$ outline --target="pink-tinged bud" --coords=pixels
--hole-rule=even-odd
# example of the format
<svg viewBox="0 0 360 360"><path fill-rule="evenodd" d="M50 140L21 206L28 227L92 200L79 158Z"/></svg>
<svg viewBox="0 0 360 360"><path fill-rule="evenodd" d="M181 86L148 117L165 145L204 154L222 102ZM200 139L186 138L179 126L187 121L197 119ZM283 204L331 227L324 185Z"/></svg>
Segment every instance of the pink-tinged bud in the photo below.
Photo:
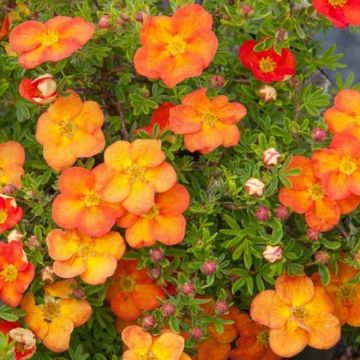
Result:
<svg viewBox="0 0 360 360"><path fill-rule="evenodd" d="M194 328L191 330L191 334L190 334L193 339L197 341L201 339L203 337L204 333L202 329L200 328Z"/></svg>
<svg viewBox="0 0 360 360"><path fill-rule="evenodd" d="M31 235L28 240L28 244L29 248L33 248L31 249L37 248L41 245L40 244L37 237L35 235Z"/></svg>
<svg viewBox="0 0 360 360"><path fill-rule="evenodd" d="M16 191L16 187L14 185L10 184L3 186L3 193L7 195L13 195Z"/></svg>
<svg viewBox="0 0 360 360"><path fill-rule="evenodd" d="M289 215L289 211L287 207L281 205L277 207L274 212L275 213L275 217L279 219L284 221L288 219Z"/></svg>
<svg viewBox="0 0 360 360"><path fill-rule="evenodd" d="M108 29L110 25L110 16L108 15L103 15L100 19L98 23L98 27L101 29Z"/></svg>
<svg viewBox="0 0 360 360"><path fill-rule="evenodd" d="M271 215L270 210L266 207L258 207L255 214L257 219L263 222L265 222L269 219Z"/></svg>
<svg viewBox="0 0 360 360"><path fill-rule="evenodd" d="M230 277L231 282L233 283L240 279L240 277L238 275L234 274L233 273Z"/></svg>
<svg viewBox="0 0 360 360"><path fill-rule="evenodd" d="M251 15L253 11L254 10L252 6L248 4L243 4L241 7L243 13L246 17Z"/></svg>
<svg viewBox="0 0 360 360"><path fill-rule="evenodd" d="M47 104L55 100L58 94L57 91L57 86L56 82L51 74L45 74L33 80L26 78L22 80L19 86L19 92L22 97L31 102L37 104Z"/></svg>
<svg viewBox="0 0 360 360"><path fill-rule="evenodd" d="M288 39L289 35L287 31L283 29L279 29L276 33L275 38L276 36L276 38L279 42L283 42Z"/></svg>
<svg viewBox="0 0 360 360"><path fill-rule="evenodd" d="M182 285L182 292L186 295L194 295L195 293L195 288L193 284L189 282L188 282Z"/></svg>
<svg viewBox="0 0 360 360"><path fill-rule="evenodd" d="M324 129L318 128L314 128L312 131L312 138L314 142L321 142L325 139L326 135L326 131Z"/></svg>
<svg viewBox="0 0 360 360"><path fill-rule="evenodd" d="M314 230L310 228L308 228L307 232L307 236L309 240L313 241L317 241L319 240L320 232Z"/></svg>
<svg viewBox="0 0 360 360"><path fill-rule="evenodd" d="M315 254L315 260L317 263L324 264L328 264L330 260L330 256L328 252L326 251L317 251Z"/></svg>
<svg viewBox="0 0 360 360"><path fill-rule="evenodd" d="M269 148L263 152L263 157L262 155L264 165L269 166L273 165L275 166L278 164L281 157L280 153L274 148Z"/></svg>
<svg viewBox="0 0 360 360"><path fill-rule="evenodd" d="M269 85L264 85L260 88L259 93L259 95L262 100L267 103L275 101L277 98L277 92L275 88Z"/></svg>
<svg viewBox="0 0 360 360"><path fill-rule="evenodd" d="M263 195L265 184L258 179L254 178L250 178L250 179L246 181L245 186L245 191L250 195L255 196L259 196Z"/></svg>
<svg viewBox="0 0 360 360"><path fill-rule="evenodd" d="M273 263L277 261L282 259L282 248L279 246L273 246L267 245L263 253L263 256L268 262Z"/></svg>
<svg viewBox="0 0 360 360"><path fill-rule="evenodd" d="M226 301L220 300L215 303L214 308L216 314L219 315L226 313L229 309L229 306Z"/></svg>
<svg viewBox="0 0 360 360"><path fill-rule="evenodd" d="M22 241L24 237L24 235L20 232L17 230L13 230L8 234L7 238L8 242L17 241Z"/></svg>
<svg viewBox="0 0 360 360"><path fill-rule="evenodd" d="M84 298L85 296L85 291L81 288L75 288L72 293L72 295L74 298L79 300Z"/></svg>
<svg viewBox="0 0 360 360"><path fill-rule="evenodd" d="M159 249L154 249L150 250L150 256L153 262L157 263L164 259L164 255L165 257L163 250Z"/></svg>
<svg viewBox="0 0 360 360"><path fill-rule="evenodd" d="M144 22L147 15L145 12L138 12L136 16L136 21L140 23L143 23Z"/></svg>
<svg viewBox="0 0 360 360"><path fill-rule="evenodd" d="M155 326L156 322L155 318L151 315L148 315L144 317L142 321L142 327L147 330L153 328Z"/></svg>
<svg viewBox="0 0 360 360"><path fill-rule="evenodd" d="M222 88L224 86L225 80L223 76L219 75L212 75L209 80L210 84L215 88Z"/></svg>
<svg viewBox="0 0 360 360"><path fill-rule="evenodd" d="M151 269L149 273L150 273L150 275L153 279L157 279L160 278L161 274L162 274L160 269L156 268L152 268L154 269Z"/></svg>
<svg viewBox="0 0 360 360"><path fill-rule="evenodd" d="M35 336L30 330L23 328L18 327L13 329L9 331L9 337L17 343L15 346L21 348L27 352L27 356L31 355L33 355L35 351L36 340ZM33 348L34 352L28 353L28 350L32 350ZM30 359L31 356L25 358ZM25 359L22 356L21 359ZM18 357L15 358L18 359Z"/></svg>
<svg viewBox="0 0 360 360"><path fill-rule="evenodd" d="M204 263L201 269L204 274L206 275L210 275L216 272L217 268L217 263L214 261L208 261Z"/></svg>
<svg viewBox="0 0 360 360"><path fill-rule="evenodd" d="M166 317L168 317L172 315L176 312L175 306L173 304L169 303L164 303L162 306L162 314Z"/></svg>
<svg viewBox="0 0 360 360"><path fill-rule="evenodd" d="M52 283L55 281L56 277L55 273L52 268L53 267L47 266L45 268L41 270L40 275L41 280L46 283Z"/></svg>

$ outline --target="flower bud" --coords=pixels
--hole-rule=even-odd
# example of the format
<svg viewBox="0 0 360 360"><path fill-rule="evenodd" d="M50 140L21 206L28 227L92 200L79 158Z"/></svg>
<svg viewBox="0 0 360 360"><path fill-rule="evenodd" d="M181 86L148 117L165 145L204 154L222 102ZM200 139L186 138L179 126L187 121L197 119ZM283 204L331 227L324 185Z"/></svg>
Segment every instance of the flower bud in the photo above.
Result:
<svg viewBox="0 0 360 360"><path fill-rule="evenodd" d="M263 253L263 256L268 262L273 263L281 259L282 259L282 248L279 246L273 246L267 245Z"/></svg>
<svg viewBox="0 0 360 360"><path fill-rule="evenodd" d="M219 315L226 313L229 310L229 306L226 301L222 300L220 300L215 303L214 308L216 314Z"/></svg>
<svg viewBox="0 0 360 360"><path fill-rule="evenodd" d="M22 241L24 237L24 235L20 232L17 230L13 230L8 234L7 238L8 242L17 241Z"/></svg>
<svg viewBox="0 0 360 360"><path fill-rule="evenodd" d="M218 89L223 87L225 82L225 80L223 76L219 75L212 75L209 80L210 84L215 88Z"/></svg>
<svg viewBox="0 0 360 360"><path fill-rule="evenodd" d="M153 249L151 250L150 251L150 256L153 262L156 263L157 263L164 259L164 253L162 249Z"/></svg>
<svg viewBox="0 0 360 360"><path fill-rule="evenodd" d="M151 315L146 315L142 320L142 327L147 330L153 328L155 326L156 322L155 318Z"/></svg>
<svg viewBox="0 0 360 360"><path fill-rule="evenodd" d="M45 74L33 80L26 78L22 80L19 86L19 92L22 97L31 102L37 104L47 104L55 100L57 96L57 86L56 82L51 74Z"/></svg>
<svg viewBox="0 0 360 360"><path fill-rule="evenodd" d="M193 284L189 282L188 282L182 285L182 292L186 295L194 295L195 293L195 288Z"/></svg>
<svg viewBox="0 0 360 360"><path fill-rule="evenodd" d="M3 186L3 193L7 195L13 195L16 191L16 187L14 185L10 184Z"/></svg>
<svg viewBox="0 0 360 360"><path fill-rule="evenodd" d="M41 270L40 275L41 280L46 283L52 283L55 281L56 277L54 270L50 266L46 266L45 268Z"/></svg>
<svg viewBox="0 0 360 360"><path fill-rule="evenodd" d="M151 269L149 273L150 273L150 276L154 279L158 279L161 275L161 270L157 268L152 268L154 269Z"/></svg>
<svg viewBox="0 0 360 360"><path fill-rule="evenodd" d="M279 29L276 33L275 38L276 36L276 38L279 42L283 42L287 40L289 35L287 31L283 29Z"/></svg>
<svg viewBox="0 0 360 360"><path fill-rule="evenodd" d="M241 9L245 17L250 16L253 11L254 10L252 6L248 4L243 4L241 7Z"/></svg>
<svg viewBox="0 0 360 360"><path fill-rule="evenodd" d="M315 254L315 260L317 263L324 264L328 264L330 260L330 256L328 252L326 251L317 251Z"/></svg>
<svg viewBox="0 0 360 360"><path fill-rule="evenodd" d="M85 296L85 291L81 288L75 288L72 293L72 295L74 298L79 300L84 298Z"/></svg>
<svg viewBox="0 0 360 360"><path fill-rule="evenodd" d="M36 343L36 339L34 334L29 330L24 328L15 328L9 331L9 335L11 339L13 339L16 343L21 344L24 350L29 350L35 347Z"/></svg>
<svg viewBox="0 0 360 360"><path fill-rule="evenodd" d="M136 19L137 22L142 23L143 23L147 15L145 14L147 13L142 12L138 12L135 19Z"/></svg>
<svg viewBox="0 0 360 360"><path fill-rule="evenodd" d="M206 275L210 275L216 272L217 268L217 263L214 261L206 261L202 266L202 267L201 271Z"/></svg>
<svg viewBox="0 0 360 360"><path fill-rule="evenodd" d="M169 303L164 303L162 306L162 314L166 317L168 317L172 315L176 312L175 306L173 304Z"/></svg>
<svg viewBox="0 0 360 360"><path fill-rule="evenodd" d="M277 165L281 157L280 153L274 148L269 148L263 152L263 161L264 165L269 166L273 165Z"/></svg>
<svg viewBox="0 0 360 360"><path fill-rule="evenodd" d="M309 240L313 241L317 241L319 240L320 232L314 230L310 228L308 228L307 232L307 236Z"/></svg>
<svg viewBox="0 0 360 360"><path fill-rule="evenodd" d="M288 219L289 215L289 211L287 207L280 205L275 209L274 214L275 212L275 217L279 219L284 221Z"/></svg>
<svg viewBox="0 0 360 360"><path fill-rule="evenodd" d="M269 219L271 215L270 211L267 207L261 206L263 207L258 207L255 214L257 219L263 222L265 222Z"/></svg>
<svg viewBox="0 0 360 360"><path fill-rule="evenodd" d="M325 139L326 135L326 131L324 129L318 128L314 128L312 131L312 137L313 141L317 143L321 142Z"/></svg>
<svg viewBox="0 0 360 360"><path fill-rule="evenodd" d="M33 248L32 249L36 248L40 246L40 244L37 237L35 235L31 235L28 240L28 244L29 248Z"/></svg>
<svg viewBox="0 0 360 360"><path fill-rule="evenodd" d="M262 100L267 103L275 101L277 98L277 92L275 88L269 85L264 85L260 88L259 93L259 95Z"/></svg>
<svg viewBox="0 0 360 360"><path fill-rule="evenodd" d="M191 331L191 336L194 340L198 341L199 340L203 337L204 333L202 329L200 328L193 328Z"/></svg>
<svg viewBox="0 0 360 360"><path fill-rule="evenodd" d="M110 25L110 16L108 15L103 15L100 19L98 23L98 27L101 29L108 29Z"/></svg>
<svg viewBox="0 0 360 360"><path fill-rule="evenodd" d="M258 179L254 178L250 178L250 179L246 181L245 186L245 191L250 195L255 196L259 196L263 195L265 184Z"/></svg>

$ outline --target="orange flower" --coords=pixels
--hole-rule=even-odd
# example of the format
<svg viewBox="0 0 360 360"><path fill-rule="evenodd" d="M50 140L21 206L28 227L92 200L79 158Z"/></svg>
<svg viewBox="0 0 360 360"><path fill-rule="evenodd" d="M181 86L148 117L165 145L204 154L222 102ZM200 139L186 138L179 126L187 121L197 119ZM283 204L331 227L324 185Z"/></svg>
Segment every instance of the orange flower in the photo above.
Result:
<svg viewBox="0 0 360 360"><path fill-rule="evenodd" d="M177 134L184 134L184 140L186 148L190 151L193 152L198 150L204 154L212 151L220 146L229 147L237 145L240 139L240 133L238 128L235 124L241 120L247 113L246 109L242 104L236 103L229 103L228 98L222 95L217 97L212 100L206 96L207 89L203 88L192 92L184 97L182 101L182 105L178 105L170 110L170 129Z"/></svg>
<svg viewBox="0 0 360 360"><path fill-rule="evenodd" d="M10 306L15 307L19 305L22 299L22 295L26 290L34 278L34 267L32 263L28 261L24 252L22 242L18 241L13 241L9 243L0 242L0 300L4 303Z"/></svg>
<svg viewBox="0 0 360 360"><path fill-rule="evenodd" d="M0 234L13 227L21 221L23 214L22 208L18 207L16 202L14 198L0 194Z"/></svg>
<svg viewBox="0 0 360 360"><path fill-rule="evenodd" d="M218 44L217 38L212 30L212 17L202 6L194 4L189 4L179 8L172 17L162 16L147 16L145 20L143 28L140 34L140 39L142 46L135 54L134 62L136 71L141 75L154 79L161 79L167 86L171 88L185 79L200 76L202 72L211 62L216 52Z"/></svg>
<svg viewBox="0 0 360 360"><path fill-rule="evenodd" d="M352 130L354 127L360 129L360 92L352 89L340 90L335 97L334 102L334 107L327 109L324 114L324 118L331 133L335 134L341 132L348 130Z"/></svg>
<svg viewBox="0 0 360 360"><path fill-rule="evenodd" d="M117 266L117 262L122 256L126 249L125 243L121 235L116 232L111 232L101 237L95 238L85 235L73 230L65 231L55 229L50 232L46 239L50 257L55 260L53 265L53 269L56 275L63 278L71 278L80 275L81 279L88 284L95 285L104 283L106 279L114 274Z"/></svg>
<svg viewBox="0 0 360 360"><path fill-rule="evenodd" d="M7 141L9 142L0 143L0 188L1 192L5 185L12 185L18 188L22 187L21 186L21 177L24 173L23 167L25 160L25 152L23 148L19 143L12 141Z"/></svg>
<svg viewBox="0 0 360 360"><path fill-rule="evenodd" d="M98 183L99 172L97 168L90 170L78 167L72 167L64 171L59 178L59 186L60 194L55 199L52 206L52 218L57 225L67 230L78 230L86 235L99 237L108 233L116 221L116 218L122 215L123 210L120 204L106 202L98 192L99 182Z"/></svg>
<svg viewBox="0 0 360 360"><path fill-rule="evenodd" d="M334 314L338 317L342 325L347 324L351 326L358 327L360 326L360 283L351 284L349 281L355 277L359 272L359 271L348 265L338 260L338 273L331 272L331 280L329 285L325 286L325 288L329 296L332 300L335 306ZM313 275L314 284L321 284L319 273L317 273Z"/></svg>
<svg viewBox="0 0 360 360"><path fill-rule="evenodd" d="M58 97L54 103L50 106L46 112L41 115L38 121L36 131L36 139L43 147L44 158L50 167L57 171L63 170L73 165L79 157L90 157L96 155L104 149L105 141L101 128L104 121L104 117L99 105L93 101L88 101L82 102L81 98L73 91L69 91L67 96Z"/></svg>
<svg viewBox="0 0 360 360"><path fill-rule="evenodd" d="M315 173L321 180L326 193L334 199L342 200L352 195L360 195L360 140L359 140L349 132L350 133L341 133L335 134L331 143L329 149L324 149L314 152L313 157L313 164Z"/></svg>
<svg viewBox="0 0 360 360"><path fill-rule="evenodd" d="M86 44L93 35L96 26L79 17L74 18L62 16L57 16L44 23L36 21L26 21L15 27L10 34L9 39L11 50L19 54L19 64L26 69L31 69L47 61L55 62L66 58Z"/></svg>
<svg viewBox="0 0 360 360"><path fill-rule="evenodd" d="M111 304L111 308L116 315L121 319L130 321L135 320L140 316L143 310L150 311L160 306L158 298L162 299L166 298L165 294L161 288L147 275L146 269L137 270L138 265L137 261L128 261L120 260L111 284L108 289L107 298Z"/></svg>
<svg viewBox="0 0 360 360"><path fill-rule="evenodd" d="M61 352L66 351L69 347L70 338L74 328L78 327L86 323L92 315L92 309L88 302L84 300L77 300L71 297L73 290L76 286L76 280L67 280L59 281L49 285L45 286L45 291L44 302L40 305L36 305L35 299L33 293L28 293L24 298L22 304L22 308L26 313L24 320L29 327L50 351L57 352Z"/></svg>
<svg viewBox="0 0 360 360"><path fill-rule="evenodd" d="M162 360L191 360L189 356L183 353L184 347L184 341L183 337L170 331L166 331L156 338L142 328L136 325L132 325L125 328L122 333L122 341L128 348L123 355L123 360L141 360L146 359L153 360L151 359Z"/></svg>
<svg viewBox="0 0 360 360"><path fill-rule="evenodd" d="M265 326L269 327L269 344L274 353L282 357L291 357L299 353L308 345L317 349L328 349L332 347L339 341L341 333L341 329L339 321L337 317L333 315L334 307L332 302L323 287L315 286L310 278L304 275L300 276L291 277L284 273L276 279L275 290L266 290L261 292L253 299L250 312L252 319Z"/></svg>
<svg viewBox="0 0 360 360"><path fill-rule="evenodd" d="M239 311L235 308L231 308L231 312L232 318L234 321L240 337L236 342L236 348L230 351L229 360L278 360L281 358L274 353L269 346L269 328L261 325L251 320L248 315Z"/></svg>
<svg viewBox="0 0 360 360"><path fill-rule="evenodd" d="M112 202L122 202L123 207L128 211L136 215L140 215L148 212L154 204L154 196L155 192L163 193L173 187L176 181L176 173L172 166L165 162L165 155L161 148L161 140L148 140L138 139L131 143L124 141L118 141L109 146L106 150L104 156L105 163L98 166L98 172L101 178L102 188L100 192L102 197L106 200Z"/></svg>
<svg viewBox="0 0 360 360"><path fill-rule="evenodd" d="M289 176L292 186L291 188L282 188L279 193L279 201L285 206L291 207L294 212L301 214L305 214L305 220L309 227L317 231L327 231L333 228L339 222L341 211L336 201L326 195L320 180L315 177L312 165L311 160L301 156L294 156L288 169L301 169L301 175Z"/></svg>
<svg viewBox="0 0 360 360"><path fill-rule="evenodd" d="M190 199L189 194L185 187L179 184L175 184L171 189L163 193L155 195L155 202L153 207L146 214L139 216L129 213L125 213L116 223L121 227L126 228L125 238L129 245L135 248L145 247L154 245L158 241L167 245L174 245L180 243L183 239L185 235L186 221L182 213L188 208Z"/></svg>

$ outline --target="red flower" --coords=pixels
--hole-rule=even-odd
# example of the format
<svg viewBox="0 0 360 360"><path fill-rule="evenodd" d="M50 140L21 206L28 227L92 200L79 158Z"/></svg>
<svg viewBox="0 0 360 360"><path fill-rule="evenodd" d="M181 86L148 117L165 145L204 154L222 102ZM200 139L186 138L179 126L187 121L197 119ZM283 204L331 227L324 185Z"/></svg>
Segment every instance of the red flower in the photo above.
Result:
<svg viewBox="0 0 360 360"><path fill-rule="evenodd" d="M349 25L360 25L360 4L359 0L313 0L313 5L316 11L321 14L328 18L333 24L335 26L339 28L345 28Z"/></svg>
<svg viewBox="0 0 360 360"><path fill-rule="evenodd" d="M57 86L56 82L51 74L45 74L33 80L28 78L22 79L22 80L19 86L19 92L22 97L31 102L37 104L47 104L53 101L57 96Z"/></svg>
<svg viewBox="0 0 360 360"><path fill-rule="evenodd" d="M241 45L239 52L239 57L244 66L253 72L254 77L260 81L266 82L283 81L294 75L296 71L296 60L293 53L288 49L283 48L280 55L276 53L272 46L269 50L265 50L257 52L254 51L254 47L259 43L254 40L248 40Z"/></svg>
<svg viewBox="0 0 360 360"><path fill-rule="evenodd" d="M6 15L1 25L0 32L0 39L4 38L8 33L9 31L10 23L10 19L9 15Z"/></svg>
<svg viewBox="0 0 360 360"><path fill-rule="evenodd" d="M20 222L22 218L23 213L22 208L18 207L14 198L4 195L0 195L0 234L7 230L11 228Z"/></svg>

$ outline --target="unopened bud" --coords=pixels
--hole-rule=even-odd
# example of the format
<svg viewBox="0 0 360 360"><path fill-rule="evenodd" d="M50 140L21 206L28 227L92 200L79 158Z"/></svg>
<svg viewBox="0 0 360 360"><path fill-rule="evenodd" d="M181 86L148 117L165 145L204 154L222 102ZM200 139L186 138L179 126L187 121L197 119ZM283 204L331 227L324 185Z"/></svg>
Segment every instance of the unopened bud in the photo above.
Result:
<svg viewBox="0 0 360 360"><path fill-rule="evenodd" d="M136 16L136 21L142 23L143 23L147 15L145 14L147 13L142 12L138 12Z"/></svg>
<svg viewBox="0 0 360 360"><path fill-rule="evenodd" d="M225 80L223 76L219 75L212 75L209 80L210 84L215 88L222 88L224 86Z"/></svg>
<svg viewBox="0 0 360 360"><path fill-rule="evenodd" d="M2 192L7 195L13 195L16 191L16 187L14 185L10 184L3 186L3 190Z"/></svg>
<svg viewBox="0 0 360 360"><path fill-rule="evenodd" d="M189 282L188 282L182 285L182 292L186 295L191 295L195 294L195 288L193 284Z"/></svg>
<svg viewBox="0 0 360 360"><path fill-rule="evenodd" d="M37 237L35 235L31 235L28 240L28 244L29 248L33 248L31 249L37 248L41 245L40 244Z"/></svg>
<svg viewBox="0 0 360 360"><path fill-rule="evenodd" d="M162 306L162 314L166 317L168 317L172 315L176 312L175 306L173 304L169 303L164 303Z"/></svg>
<svg viewBox="0 0 360 360"><path fill-rule="evenodd" d="M309 239L309 240L313 241L317 241L319 240L320 232L314 230L310 228L308 228L307 232L307 236Z"/></svg>
<svg viewBox="0 0 360 360"><path fill-rule="evenodd" d="M204 333L202 329L200 328L193 328L191 331L191 336L194 340L198 341L199 340L203 337Z"/></svg>
<svg viewBox="0 0 360 360"><path fill-rule="evenodd" d="M164 259L164 253L162 249L154 249L150 250L150 256L153 262L157 263Z"/></svg>
<svg viewBox="0 0 360 360"><path fill-rule="evenodd" d="M272 166L272 165L276 166L278 164L281 157L280 153L274 148L269 148L263 152L263 156L262 157L264 165L268 166Z"/></svg>
<svg viewBox="0 0 360 360"><path fill-rule="evenodd" d="M17 241L22 241L24 236L22 233L17 230L13 230L8 234L7 238L8 242Z"/></svg>
<svg viewBox="0 0 360 360"><path fill-rule="evenodd" d="M201 270L206 275L210 275L217 271L217 263L214 261L208 261L204 263Z"/></svg>
<svg viewBox="0 0 360 360"><path fill-rule="evenodd" d="M267 245L263 253L263 256L268 262L273 263L277 261L282 259L282 250L280 246L273 246Z"/></svg>
<svg viewBox="0 0 360 360"><path fill-rule="evenodd" d="M151 315L148 315L144 317L142 321L142 327L145 329L149 329L153 328L156 322L155 318Z"/></svg>
<svg viewBox="0 0 360 360"><path fill-rule="evenodd" d="M271 215L270 210L266 207L261 206L263 207L258 207L255 214L257 219L263 222L265 222L269 219Z"/></svg>
<svg viewBox="0 0 360 360"><path fill-rule="evenodd" d="M262 100L267 103L275 101L277 98L277 92L275 88L269 85L264 85L260 88L259 93L259 95Z"/></svg>
<svg viewBox="0 0 360 360"><path fill-rule="evenodd" d="M85 296L85 291L81 288L75 288L72 293L72 295L74 298L79 300L84 298Z"/></svg>
<svg viewBox="0 0 360 360"><path fill-rule="evenodd" d="M219 315L226 313L229 309L229 306L226 301L222 300L220 300L216 302L214 306L215 313Z"/></svg>
<svg viewBox="0 0 360 360"><path fill-rule="evenodd" d="M154 269L151 269L149 273L150 273L150 276L154 279L158 279L161 275L161 270L157 268L152 268Z"/></svg>
<svg viewBox="0 0 360 360"><path fill-rule="evenodd" d="M50 266L46 266L45 268L41 270L40 275L41 280L46 283L52 283L55 281L56 277L54 270Z"/></svg>
<svg viewBox="0 0 360 360"><path fill-rule="evenodd" d="M315 260L317 263L324 264L328 264L330 260L330 256L328 252L324 251L317 251L315 254Z"/></svg>
<svg viewBox="0 0 360 360"><path fill-rule="evenodd" d="M325 139L326 135L326 131L324 129L318 128L314 128L312 131L312 137L313 141L317 143L321 142Z"/></svg>
<svg viewBox="0 0 360 360"><path fill-rule="evenodd" d="M277 207L274 212L275 213L275 217L279 219L284 221L288 219L289 215L289 211L287 207L281 205Z"/></svg>
<svg viewBox="0 0 360 360"><path fill-rule="evenodd" d="M243 13L245 17L250 16L252 14L253 10L254 10L252 6L248 4L243 4L241 7Z"/></svg>
<svg viewBox="0 0 360 360"><path fill-rule="evenodd" d="M288 39L289 34L288 33L287 31L283 29L279 29L276 33L275 38L276 36L276 38L279 42L283 42Z"/></svg>
<svg viewBox="0 0 360 360"><path fill-rule="evenodd" d="M254 178L250 178L250 179L246 181L245 186L245 191L250 195L256 196L260 196L263 195L265 184L258 179Z"/></svg>
<svg viewBox="0 0 360 360"><path fill-rule="evenodd" d="M108 29L110 25L110 16L108 15L103 15L100 19L98 23L98 27L101 29Z"/></svg>

